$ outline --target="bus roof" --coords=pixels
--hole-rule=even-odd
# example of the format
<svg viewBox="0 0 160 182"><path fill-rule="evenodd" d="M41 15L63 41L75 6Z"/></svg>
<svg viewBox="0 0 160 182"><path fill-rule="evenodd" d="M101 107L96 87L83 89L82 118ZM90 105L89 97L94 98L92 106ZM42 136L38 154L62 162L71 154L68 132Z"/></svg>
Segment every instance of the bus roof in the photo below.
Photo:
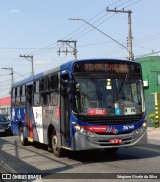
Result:
<svg viewBox="0 0 160 182"><path fill-rule="evenodd" d="M48 75L52 73L60 72L61 71L60 75L61 74L64 74L68 72L71 72L72 70L72 65L76 62L81 61L79 62L88 61L94 61L92 62L101 61L107 61L112 62L117 61L126 62L130 63L128 62L134 62L132 61L126 60L116 59L112 59L98 58L94 59L96 58L92 59L88 59L72 60L62 64L59 66L48 70L34 75L22 80L12 84L12 88L17 86L20 85L32 82L32 81L42 77L46 75Z"/></svg>

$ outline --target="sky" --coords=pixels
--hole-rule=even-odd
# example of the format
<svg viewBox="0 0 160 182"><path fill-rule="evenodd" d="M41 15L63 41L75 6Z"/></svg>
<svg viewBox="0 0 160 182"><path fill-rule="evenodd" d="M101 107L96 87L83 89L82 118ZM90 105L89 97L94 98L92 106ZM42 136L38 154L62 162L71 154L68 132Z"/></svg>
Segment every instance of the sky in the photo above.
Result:
<svg viewBox="0 0 160 182"><path fill-rule="evenodd" d="M57 40L72 41L77 41L77 59L100 58L113 58L128 59L128 51L123 47L127 47L128 27L128 13L115 13L106 11L107 7L110 9L125 10L131 10L132 34L133 39L132 42L134 58L146 56L160 55L160 25L159 21L160 13L160 0L75 0L0 0L0 91L0 98L8 96L11 86L11 68L13 68L14 83L30 76L31 74L31 61L19 55L33 56L34 74L42 72L55 67L67 61L75 59L74 55L72 53L73 43L69 43L70 47ZM68 18L78 18L84 20L71 20ZM63 52L67 49L69 51L67 54ZM92 27L92 26L97 27L100 31ZM62 51L59 56L58 50ZM116 43L113 39L120 43L121 44ZM101 31L105 33L107 36L100 32ZM1 69L3 68L10 68L8 69Z"/></svg>

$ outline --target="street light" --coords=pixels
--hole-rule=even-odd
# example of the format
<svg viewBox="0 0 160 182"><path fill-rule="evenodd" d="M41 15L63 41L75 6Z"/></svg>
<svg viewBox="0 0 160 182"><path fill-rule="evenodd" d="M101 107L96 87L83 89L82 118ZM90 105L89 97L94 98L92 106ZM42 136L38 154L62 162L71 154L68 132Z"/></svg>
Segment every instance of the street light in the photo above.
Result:
<svg viewBox="0 0 160 182"><path fill-rule="evenodd" d="M13 74L13 68L0 68L6 70L11 70L12 83L12 85L14 81L13 80L13 76L14 72Z"/></svg>
<svg viewBox="0 0 160 182"><path fill-rule="evenodd" d="M129 52L130 52L129 49L119 42L113 38L102 31L88 22L86 20L78 18L69 18L69 20L82 21L89 25L101 33L115 42L125 49Z"/></svg>

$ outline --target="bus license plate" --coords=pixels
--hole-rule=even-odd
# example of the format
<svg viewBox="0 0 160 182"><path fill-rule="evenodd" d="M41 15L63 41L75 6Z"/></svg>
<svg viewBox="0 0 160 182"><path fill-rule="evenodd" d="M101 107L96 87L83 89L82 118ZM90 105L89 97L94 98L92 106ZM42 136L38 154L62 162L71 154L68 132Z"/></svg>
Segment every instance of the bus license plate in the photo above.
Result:
<svg viewBox="0 0 160 182"><path fill-rule="evenodd" d="M122 139L120 138L113 138L115 139L110 139L110 144L121 144L122 143Z"/></svg>

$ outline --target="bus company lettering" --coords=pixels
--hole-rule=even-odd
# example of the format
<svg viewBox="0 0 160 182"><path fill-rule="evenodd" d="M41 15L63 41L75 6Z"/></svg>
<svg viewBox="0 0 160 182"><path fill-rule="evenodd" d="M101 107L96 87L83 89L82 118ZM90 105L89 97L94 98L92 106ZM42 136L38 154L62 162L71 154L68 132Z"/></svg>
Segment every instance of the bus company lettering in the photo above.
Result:
<svg viewBox="0 0 160 182"><path fill-rule="evenodd" d="M129 70L127 64L115 64L111 63L113 64L85 64L84 67L85 71L121 71L128 72Z"/></svg>
<svg viewBox="0 0 160 182"><path fill-rule="evenodd" d="M83 126L84 129L91 132L104 133L105 133L109 126Z"/></svg>
<svg viewBox="0 0 160 182"><path fill-rule="evenodd" d="M131 125L127 125L123 126L123 130L127 130L134 129L134 125L133 124Z"/></svg>
<svg viewBox="0 0 160 182"><path fill-rule="evenodd" d="M86 130L92 132L98 133L102 133L115 134L115 135L118 134L118 130L115 128L111 126L81 126Z"/></svg>
<svg viewBox="0 0 160 182"><path fill-rule="evenodd" d="M114 135L118 134L118 131L115 127L109 126L106 131L106 133L111 134L116 134Z"/></svg>

